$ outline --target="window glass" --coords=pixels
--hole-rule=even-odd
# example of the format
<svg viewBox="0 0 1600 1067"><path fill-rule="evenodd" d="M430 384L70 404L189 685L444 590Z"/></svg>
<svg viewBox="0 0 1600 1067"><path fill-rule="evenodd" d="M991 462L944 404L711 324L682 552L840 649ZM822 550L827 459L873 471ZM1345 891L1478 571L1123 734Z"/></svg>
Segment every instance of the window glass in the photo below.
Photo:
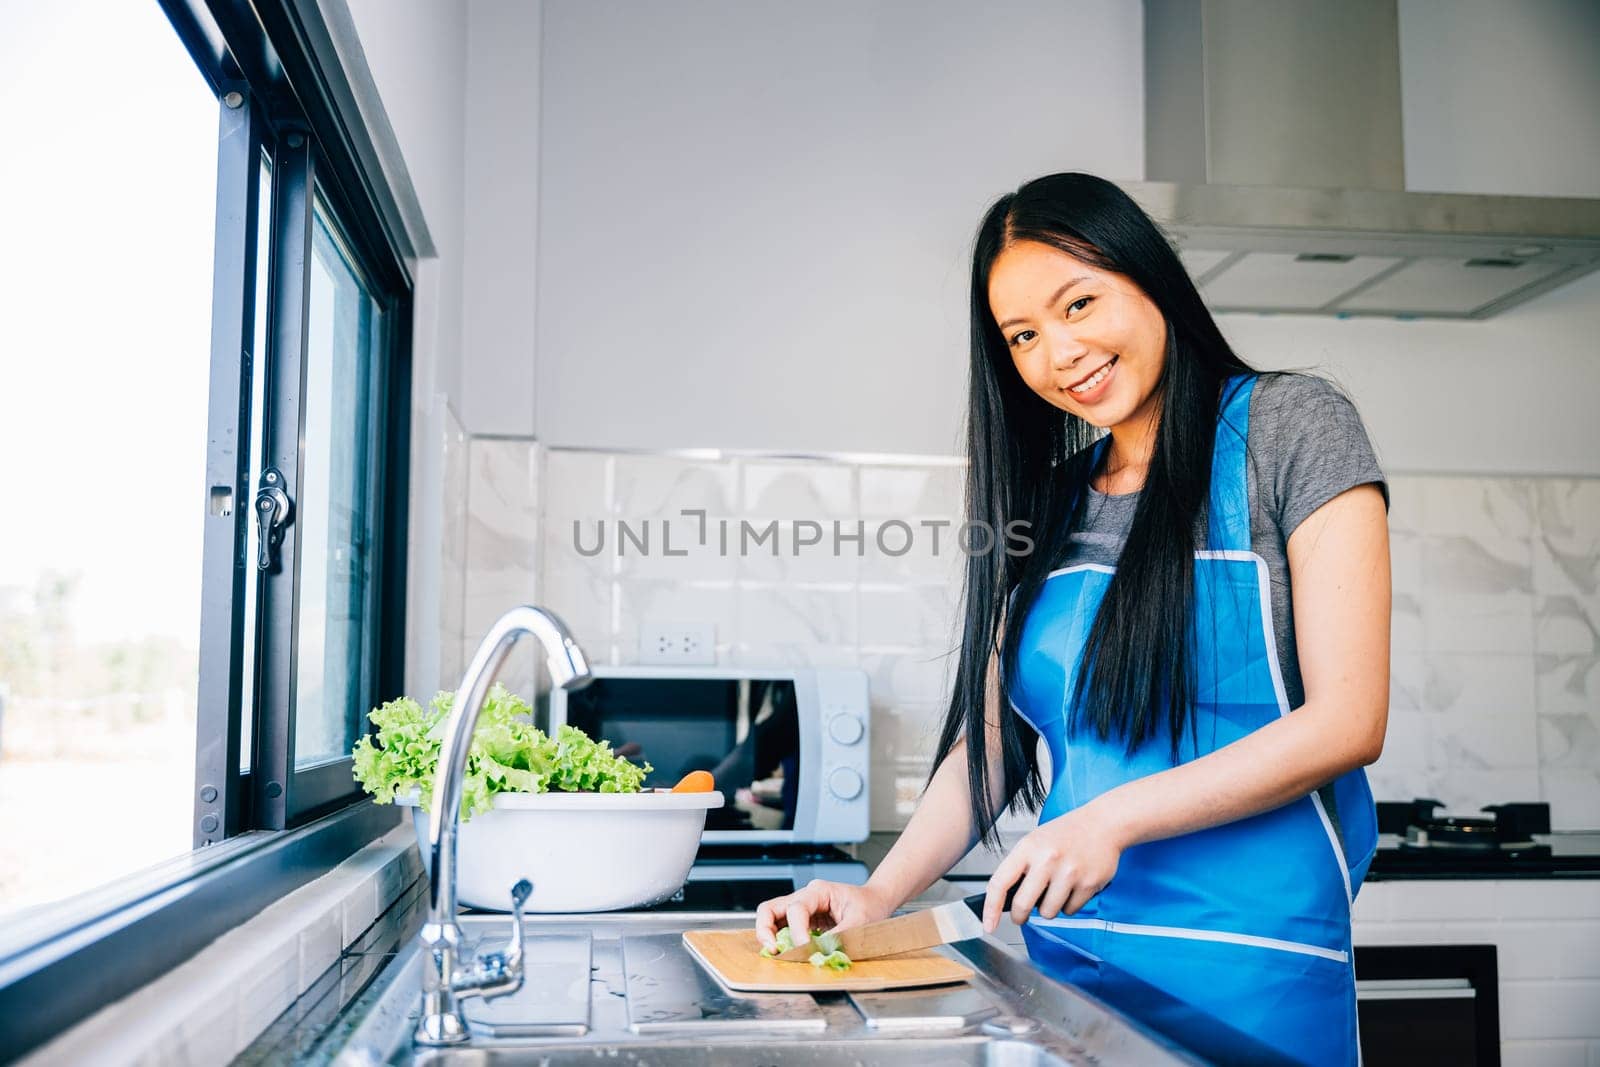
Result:
<svg viewBox="0 0 1600 1067"><path fill-rule="evenodd" d="M370 291L329 222L328 212L319 197L313 230L304 421L304 469L301 481L301 550L295 702L295 766L299 768L348 756L371 693L368 610L372 579L372 466L374 350L381 336L381 318Z"/></svg>
<svg viewBox="0 0 1600 1067"><path fill-rule="evenodd" d="M218 105L157 3L119 0L54 0L0 6L0 121L6 132L0 203L6 205L4 253L0 260L0 514L0 903L0 916L90 889L191 848L210 343Z"/></svg>

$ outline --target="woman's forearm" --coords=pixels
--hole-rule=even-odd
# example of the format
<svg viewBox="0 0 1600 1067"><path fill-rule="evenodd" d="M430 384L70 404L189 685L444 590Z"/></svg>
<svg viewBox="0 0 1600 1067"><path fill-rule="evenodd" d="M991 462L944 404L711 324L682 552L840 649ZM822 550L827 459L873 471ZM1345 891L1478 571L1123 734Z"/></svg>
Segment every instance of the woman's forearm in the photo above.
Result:
<svg viewBox="0 0 1600 1067"><path fill-rule="evenodd" d="M1280 806L1312 792L1343 773L1374 760L1370 730L1364 726L1374 716L1352 713L1355 709L1309 704L1207 755L1165 771L1126 783L1102 794L1089 804L1110 826L1122 847L1176 836L1239 820Z"/></svg>
<svg viewBox="0 0 1600 1067"><path fill-rule="evenodd" d="M967 775L967 751L964 743L958 743L940 764L912 817L889 852L873 872L867 885L884 899L892 910L924 891L941 877L972 848L977 838L971 816Z"/></svg>
<svg viewBox="0 0 1600 1067"><path fill-rule="evenodd" d="M968 747L964 738L957 742L939 765L913 815L892 848L870 877L866 886L879 894L893 910L927 889L975 846L979 835L973 821L968 769ZM985 718L985 742L991 811L998 811L1005 795L1000 718L999 656L992 653L986 671Z"/></svg>
<svg viewBox="0 0 1600 1067"><path fill-rule="evenodd" d="M1309 793L1348 770L1377 757L1385 708L1306 706L1192 762L1121 784L1041 825L1016 845L991 875L984 911L985 929L996 929L1006 891L1016 887L1010 910L1014 922L1023 923L1035 907L1045 918L1074 913L1115 878L1122 853L1132 846L1213 827L1275 808ZM1370 722L1380 723L1375 744Z"/></svg>

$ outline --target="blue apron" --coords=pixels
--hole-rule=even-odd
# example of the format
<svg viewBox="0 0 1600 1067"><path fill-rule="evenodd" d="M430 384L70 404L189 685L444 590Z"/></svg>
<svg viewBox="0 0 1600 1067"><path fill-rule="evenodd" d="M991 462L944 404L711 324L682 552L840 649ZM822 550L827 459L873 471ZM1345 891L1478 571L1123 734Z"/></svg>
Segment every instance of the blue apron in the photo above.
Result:
<svg viewBox="0 0 1600 1067"><path fill-rule="evenodd" d="M1268 1060L1349 1065L1359 1062L1349 908L1376 846L1376 814L1364 772L1357 767L1332 783L1344 844L1316 792L1265 813L1214 828L1126 849L1113 880L1074 915L1045 919L1035 912L1023 929L1030 956L1047 974L1083 989L1205 1057L1228 1063ZM1114 571L1099 565L1069 566L1050 574L1022 629L1011 687L1012 707L1036 729L1049 747L1053 779L1039 822L1046 822L1115 787L1205 755L1289 713L1272 627L1267 568L1251 547L1245 447L1253 376L1229 379L1219 414L1213 463L1207 549L1196 552L1194 648L1196 703L1175 760L1166 737L1158 737L1129 755L1121 738L1101 741L1089 727L1068 736L1068 708L1087 637Z"/></svg>

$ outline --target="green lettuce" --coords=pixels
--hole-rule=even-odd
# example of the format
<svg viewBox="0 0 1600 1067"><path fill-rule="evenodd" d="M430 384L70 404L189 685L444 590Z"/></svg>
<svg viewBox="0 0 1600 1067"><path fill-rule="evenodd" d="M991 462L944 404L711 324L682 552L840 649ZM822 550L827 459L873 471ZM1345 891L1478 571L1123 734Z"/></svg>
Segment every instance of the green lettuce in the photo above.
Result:
<svg viewBox="0 0 1600 1067"><path fill-rule="evenodd" d="M461 810L462 821L491 808L493 795L502 792L544 793L549 791L620 793L639 792L651 766L639 766L611 752L609 742L593 740L576 727L561 725L553 738L532 726L530 705L497 683L487 694L468 751ZM454 693L439 692L426 708L407 696L386 703L368 713L376 732L359 740L353 748L353 775L378 804L391 803L398 797L418 792L423 810L431 811L433 782Z"/></svg>

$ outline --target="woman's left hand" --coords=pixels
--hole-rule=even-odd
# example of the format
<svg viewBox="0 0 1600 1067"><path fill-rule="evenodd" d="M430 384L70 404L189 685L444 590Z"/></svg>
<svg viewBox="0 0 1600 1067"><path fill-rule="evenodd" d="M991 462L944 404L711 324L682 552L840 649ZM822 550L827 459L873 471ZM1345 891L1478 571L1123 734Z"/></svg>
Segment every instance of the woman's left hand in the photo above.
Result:
<svg viewBox="0 0 1600 1067"><path fill-rule="evenodd" d="M1116 872L1124 846L1118 827L1092 802L1042 824L1021 840L1000 863L988 882L983 915L984 930L992 932L997 928L1007 890L1017 884L1010 912L1017 925L1024 924L1036 905L1042 917L1052 918L1061 913L1073 914L1109 883Z"/></svg>

